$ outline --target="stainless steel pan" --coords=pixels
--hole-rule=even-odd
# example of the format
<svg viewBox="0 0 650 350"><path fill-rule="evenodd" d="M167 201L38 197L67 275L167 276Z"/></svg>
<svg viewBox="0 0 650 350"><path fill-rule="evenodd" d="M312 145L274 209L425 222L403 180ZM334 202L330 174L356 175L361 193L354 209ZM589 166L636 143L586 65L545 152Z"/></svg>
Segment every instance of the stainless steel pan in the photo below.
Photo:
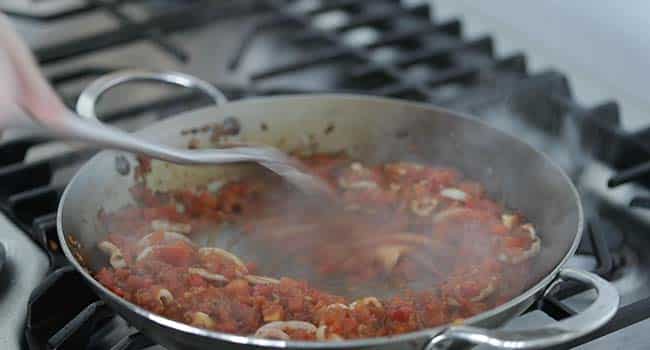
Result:
<svg viewBox="0 0 650 350"><path fill-rule="evenodd" d="M319 151L336 151L344 149L353 156L369 161L385 161L399 159L416 159L452 165L486 185L489 192L512 207L520 209L538 228L544 246L534 268L535 283L521 295L498 307L470 318L462 325L450 325L397 336L326 343L270 340L220 333L197 328L161 317L122 299L104 287L91 276L91 272L107 262L95 248L102 235L99 230L98 211L116 209L130 203L129 187L134 184L131 172L137 164L133 156L119 152L103 151L90 160L74 177L63 194L58 212L58 232L65 254L101 298L132 324L154 340L171 349L211 349L227 346L231 348L390 348L435 349L463 340L472 344L488 344L504 348L537 348L565 342L597 329L615 314L619 301L618 294L611 284L588 272L565 268L564 264L574 252L580 240L584 220L578 194L567 176L545 156L519 140L465 116L429 105L382 98L335 94L246 99L192 111L170 118L139 131L136 135L178 147L186 147L192 138L198 139L202 147L211 146L209 126L235 122L237 126L230 140L260 142L288 150L308 146L317 147ZM563 280L576 280L594 287L598 294L594 303L582 312L568 319L538 329L509 331L498 329ZM155 162L150 175L160 190L207 183L214 178L231 178L251 169L246 164L214 167L184 167ZM168 83L175 83L172 73L124 72L108 75L87 88L79 99L78 114L95 119L94 105L99 96L112 86L131 80L159 80L162 75ZM195 133L184 133L189 129L200 130Z"/></svg>

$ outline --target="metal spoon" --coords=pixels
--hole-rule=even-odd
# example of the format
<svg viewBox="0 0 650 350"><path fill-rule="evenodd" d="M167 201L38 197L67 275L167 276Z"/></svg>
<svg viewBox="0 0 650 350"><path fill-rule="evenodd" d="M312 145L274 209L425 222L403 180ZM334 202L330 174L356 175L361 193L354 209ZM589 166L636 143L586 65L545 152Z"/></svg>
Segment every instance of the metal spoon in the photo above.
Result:
<svg viewBox="0 0 650 350"><path fill-rule="evenodd" d="M300 164L281 151L275 148L262 146L243 146L219 149L206 149L192 150L176 148L139 138L118 129L84 119L67 109L63 113L47 118L26 114L24 110L16 107L16 111L12 116L34 121L32 127L39 123L46 128L46 132L55 137L63 139L81 141L106 148L123 150L178 164L191 165L210 165L240 162L255 162L277 174L303 191L309 193L319 193L328 192L327 186L319 179L301 170ZM6 112L2 111L0 115Z"/></svg>
<svg viewBox="0 0 650 350"><path fill-rule="evenodd" d="M13 29L4 15L0 14L0 89L0 130L11 127L43 129L46 133L58 138L85 142L107 148L123 150L179 164L198 164L209 165L239 162L256 162L281 176L290 183L307 192L327 192L327 186L319 179L300 170L298 163L279 150L271 147L248 146L220 149L188 150L176 148L142 139L113 127L82 118L65 106L41 73L32 54Z"/></svg>

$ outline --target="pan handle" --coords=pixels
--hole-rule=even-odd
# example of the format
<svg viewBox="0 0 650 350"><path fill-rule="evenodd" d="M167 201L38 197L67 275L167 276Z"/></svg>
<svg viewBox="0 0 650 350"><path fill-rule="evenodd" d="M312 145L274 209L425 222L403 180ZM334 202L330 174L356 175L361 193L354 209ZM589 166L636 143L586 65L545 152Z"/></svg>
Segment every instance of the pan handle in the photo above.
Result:
<svg viewBox="0 0 650 350"><path fill-rule="evenodd" d="M596 330L612 318L618 309L619 301L619 295L613 285L594 274L584 271L566 268L559 271L558 278L545 290L545 295L551 292L557 284L567 280L575 280L586 284L594 288L598 295L595 301L583 311L567 319L533 330L516 330L486 329L468 326L452 326L429 340L423 350L436 350L445 348L453 341L463 341L478 345L486 345L506 349L530 349L543 348L567 342L575 339Z"/></svg>
<svg viewBox="0 0 650 350"><path fill-rule="evenodd" d="M77 101L76 108L77 113L84 118L98 120L95 109L97 102L102 95L112 88L118 85L133 81L156 81L200 90L207 95L214 101L217 106L227 102L225 95L211 84L205 81L184 73L168 71L153 71L135 69L131 70L124 70L105 75L94 81L82 91Z"/></svg>

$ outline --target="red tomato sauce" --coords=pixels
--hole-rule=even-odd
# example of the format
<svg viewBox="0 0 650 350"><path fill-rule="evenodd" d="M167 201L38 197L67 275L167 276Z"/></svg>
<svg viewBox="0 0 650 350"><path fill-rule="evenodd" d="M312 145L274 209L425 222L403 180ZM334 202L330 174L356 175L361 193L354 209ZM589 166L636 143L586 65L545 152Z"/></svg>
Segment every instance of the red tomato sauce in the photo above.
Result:
<svg viewBox="0 0 650 350"><path fill-rule="evenodd" d="M394 335L459 321L492 308L522 292L527 285L530 265L541 244L533 226L520 214L489 198L484 187L479 183L465 179L457 169L406 162L367 165L352 161L343 155L316 154L302 159L304 164L333 188L337 199L326 203L321 199L310 199L277 180L244 179L225 184L216 191L203 187L167 193L154 193L141 181L130 190L138 204L112 213L99 213L108 235L101 249L110 256L110 263L95 274L98 281L118 295L146 309L172 319L215 331L280 339L328 341ZM226 222L239 227L247 237L312 268L318 279L337 278L350 288L361 285L388 284L396 291L392 296L380 298L370 295L354 299L284 275L257 276L257 262L242 260L225 250L198 246L190 240L196 232ZM141 178L150 166L146 160L136 174Z"/></svg>

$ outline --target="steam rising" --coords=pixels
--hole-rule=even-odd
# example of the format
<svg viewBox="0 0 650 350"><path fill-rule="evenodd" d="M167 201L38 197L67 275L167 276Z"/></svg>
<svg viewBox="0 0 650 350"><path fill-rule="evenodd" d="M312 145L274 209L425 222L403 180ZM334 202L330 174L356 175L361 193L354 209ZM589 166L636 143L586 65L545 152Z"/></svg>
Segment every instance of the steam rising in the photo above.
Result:
<svg viewBox="0 0 650 350"><path fill-rule="evenodd" d="M462 252L451 250L441 244L435 235L421 234L422 223L412 217L396 217L388 214L364 212L363 208L346 208L339 203L295 191L280 183L276 177L266 196L266 209L237 222L217 222L210 224L202 220L190 222L193 227L202 227L191 236L200 246L217 246L232 252L247 262L254 262L259 270L256 274L278 278L284 276L307 280L313 285L333 293L354 297L371 295L388 297L406 289L427 289L444 283L459 263L481 265L484 259L494 259L499 252L492 251L488 243L478 238ZM542 239L542 257L527 281L510 281L520 289L529 282L537 281L554 267L568 249L572 237L559 237L556 231L565 235L575 227L575 210L572 196L558 171L525 146L497 132L480 127L469 121L452 117L431 118L430 113L425 111L411 115L398 125L381 125L369 132L373 141L345 149L350 156L370 165L395 161L411 161L423 164L449 166L460 169L468 178L486 185L489 196L506 207L518 209L535 224ZM380 274L364 280L358 276L360 270L371 264L383 264L384 270L397 271L405 282L399 282L392 273ZM414 244L407 240L408 234L426 237L429 241ZM470 226L459 229L458 236L474 229ZM270 172L255 175L269 179ZM476 271L478 279L482 272Z"/></svg>

